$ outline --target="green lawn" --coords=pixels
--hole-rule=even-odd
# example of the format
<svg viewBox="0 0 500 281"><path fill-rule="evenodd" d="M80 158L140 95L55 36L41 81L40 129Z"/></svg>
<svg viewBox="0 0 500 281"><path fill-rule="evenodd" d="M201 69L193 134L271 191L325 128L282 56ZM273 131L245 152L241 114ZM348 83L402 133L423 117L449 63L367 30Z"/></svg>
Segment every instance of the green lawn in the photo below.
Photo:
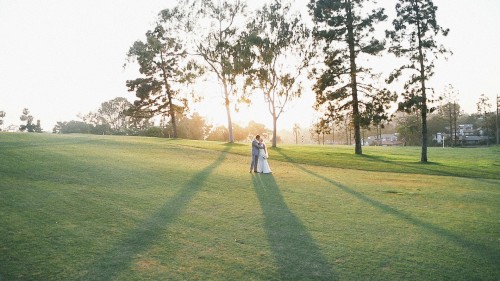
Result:
<svg viewBox="0 0 500 281"><path fill-rule="evenodd" d="M420 149L405 147L364 147L365 156L354 156L352 147L284 146L269 151L273 175L249 174L249 144L241 144L129 137L0 133L0 280L410 280L498 280L500 270L500 148L429 149L430 164L418 163Z"/></svg>

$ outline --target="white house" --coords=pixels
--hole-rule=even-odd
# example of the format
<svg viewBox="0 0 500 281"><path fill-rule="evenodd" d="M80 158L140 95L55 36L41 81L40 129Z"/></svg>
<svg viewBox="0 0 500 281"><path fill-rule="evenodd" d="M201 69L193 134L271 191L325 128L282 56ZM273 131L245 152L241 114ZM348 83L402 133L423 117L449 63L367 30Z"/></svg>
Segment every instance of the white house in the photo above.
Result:
<svg viewBox="0 0 500 281"><path fill-rule="evenodd" d="M483 135L482 130L474 129L473 124L459 124L457 132L457 143L465 145L471 145L478 144L482 142L486 141L487 137ZM444 141L450 140L451 138L450 134L446 133L437 133L435 137L436 142L442 144L444 139Z"/></svg>

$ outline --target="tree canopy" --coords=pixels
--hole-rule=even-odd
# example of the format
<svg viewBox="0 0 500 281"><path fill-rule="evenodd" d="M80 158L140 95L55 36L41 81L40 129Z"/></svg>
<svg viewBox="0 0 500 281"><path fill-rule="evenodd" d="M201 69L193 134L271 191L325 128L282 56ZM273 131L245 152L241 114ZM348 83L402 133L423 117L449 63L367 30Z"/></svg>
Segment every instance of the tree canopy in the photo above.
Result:
<svg viewBox="0 0 500 281"><path fill-rule="evenodd" d="M160 20L154 29L146 32L146 39L143 41L138 40L133 44L128 53L129 60L138 62L140 68L139 70L143 77L132 80L128 80L126 84L130 91L135 91L137 99L134 103L134 107L131 113L138 113L143 115L149 113L150 116L161 115L169 116L171 120L173 132L173 138L177 137L176 114L182 114L183 110L188 107L188 99L182 95L187 85L202 73L202 69L198 67L194 61L187 59L187 52L185 48L181 43L180 35L172 30L173 26L171 23L176 24L181 16L177 9L162 11Z"/></svg>
<svg viewBox="0 0 500 281"><path fill-rule="evenodd" d="M277 136L277 121L291 99L301 96L303 89L301 77L307 68L313 54L310 43L310 31L306 26L299 14L294 14L291 8L291 3L279 0L275 0L257 10L256 15L248 24L248 39L252 47L252 52L255 57L255 61L248 73L246 86L250 86L262 92L273 120L273 141L272 146L276 148Z"/></svg>
<svg viewBox="0 0 500 281"><path fill-rule="evenodd" d="M202 60L209 73L214 74L222 88L222 97L227 116L228 142L234 142L233 126L232 122L231 111L233 107L237 109L238 103L249 101L241 91L243 85L238 85L239 80L246 71L252 64L252 58L250 54L248 46L242 39L244 31L244 27L243 23L245 18L246 2L239 0L232 1L224 0L219 1L205 0L185 0L182 5L188 18L187 24L184 25L186 34L190 34L193 52Z"/></svg>

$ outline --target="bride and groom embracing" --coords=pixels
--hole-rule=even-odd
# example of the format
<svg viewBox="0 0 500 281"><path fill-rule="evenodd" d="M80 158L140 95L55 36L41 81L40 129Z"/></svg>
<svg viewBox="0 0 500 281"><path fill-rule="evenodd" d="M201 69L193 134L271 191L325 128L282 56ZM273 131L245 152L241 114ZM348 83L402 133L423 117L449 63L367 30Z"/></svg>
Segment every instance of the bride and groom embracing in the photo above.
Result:
<svg viewBox="0 0 500 281"><path fill-rule="evenodd" d="M267 162L268 157L267 148L259 134L255 138L252 142L252 158L250 172L261 173L272 173L268 161Z"/></svg>

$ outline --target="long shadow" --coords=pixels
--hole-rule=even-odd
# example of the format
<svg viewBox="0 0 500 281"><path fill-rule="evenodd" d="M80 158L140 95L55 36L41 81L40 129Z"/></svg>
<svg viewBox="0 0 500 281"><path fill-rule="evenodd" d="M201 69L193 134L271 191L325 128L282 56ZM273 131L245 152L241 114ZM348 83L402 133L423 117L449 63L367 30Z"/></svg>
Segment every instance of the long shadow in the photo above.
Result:
<svg viewBox="0 0 500 281"><path fill-rule="evenodd" d="M380 156L377 156L364 154L360 156L375 162L381 162L395 166L402 166L407 168L411 170L411 173L420 173L424 174L442 176L461 177L475 179L481 181L490 183L496 180L498 180L495 175L491 175L490 173L486 173L478 169L467 168L468 171L471 171L475 174L470 174L470 172L466 175L459 173L446 171L442 168L438 169L434 169L431 167L444 167L442 164L434 162L423 163L419 162L415 162L416 165L409 165L401 161L394 161L388 160ZM485 176L488 178L483 178L480 176Z"/></svg>
<svg viewBox="0 0 500 281"><path fill-rule="evenodd" d="M289 209L282 196L273 176L255 174L253 177L253 184L264 215L264 225L268 240L276 262L278 266L281 280L337 280L331 266L305 227L295 215Z"/></svg>
<svg viewBox="0 0 500 281"><path fill-rule="evenodd" d="M299 169L332 185L366 203L380 210L401 220L406 221L429 232L441 237L463 248L489 260L492 264L497 265L500 260L500 251L497 249L491 248L476 242L468 240L457 234L445 229L414 217L410 214L396 209L396 208L373 199L338 182L324 176L316 173L296 163L288 156L282 152L278 151L285 158Z"/></svg>
<svg viewBox="0 0 500 281"><path fill-rule="evenodd" d="M410 173L419 173L432 175L443 176L460 176L455 173L447 172L447 171L425 168L428 166L442 166L441 164L434 162L429 162L425 163L419 162L415 162L414 164L419 166L409 165L401 161L392 161L380 156L377 156L364 154L359 157L362 157L375 162L380 162L398 167L402 166L408 168ZM395 172L398 173L403 173L401 172Z"/></svg>
<svg viewBox="0 0 500 281"><path fill-rule="evenodd" d="M479 175L482 171L468 167L467 169L476 173L476 175L466 175L448 172L441 170L437 170L429 168L435 166L441 166L441 164L433 162L425 163L416 163L419 167L409 165L404 163L400 162L391 161L379 156L369 155L364 154L360 156L368 159L372 161L377 161L381 162L395 166L403 166L408 168L412 170L411 173L421 173L425 175L441 176L460 177L471 179L482 182L490 184L498 184L499 180L490 174L486 175L490 178L481 178ZM287 159L291 162L291 157ZM284 154L280 151L279 151L282 155Z"/></svg>
<svg viewBox="0 0 500 281"><path fill-rule="evenodd" d="M87 273L79 280L112 280L120 273L130 268L134 258L138 254L146 250L163 236L168 226L176 220L195 195L201 188L206 180L210 175L225 159L230 147L227 147L214 162L192 177L191 180L157 211L131 231L119 242L106 253L104 254L89 267Z"/></svg>

